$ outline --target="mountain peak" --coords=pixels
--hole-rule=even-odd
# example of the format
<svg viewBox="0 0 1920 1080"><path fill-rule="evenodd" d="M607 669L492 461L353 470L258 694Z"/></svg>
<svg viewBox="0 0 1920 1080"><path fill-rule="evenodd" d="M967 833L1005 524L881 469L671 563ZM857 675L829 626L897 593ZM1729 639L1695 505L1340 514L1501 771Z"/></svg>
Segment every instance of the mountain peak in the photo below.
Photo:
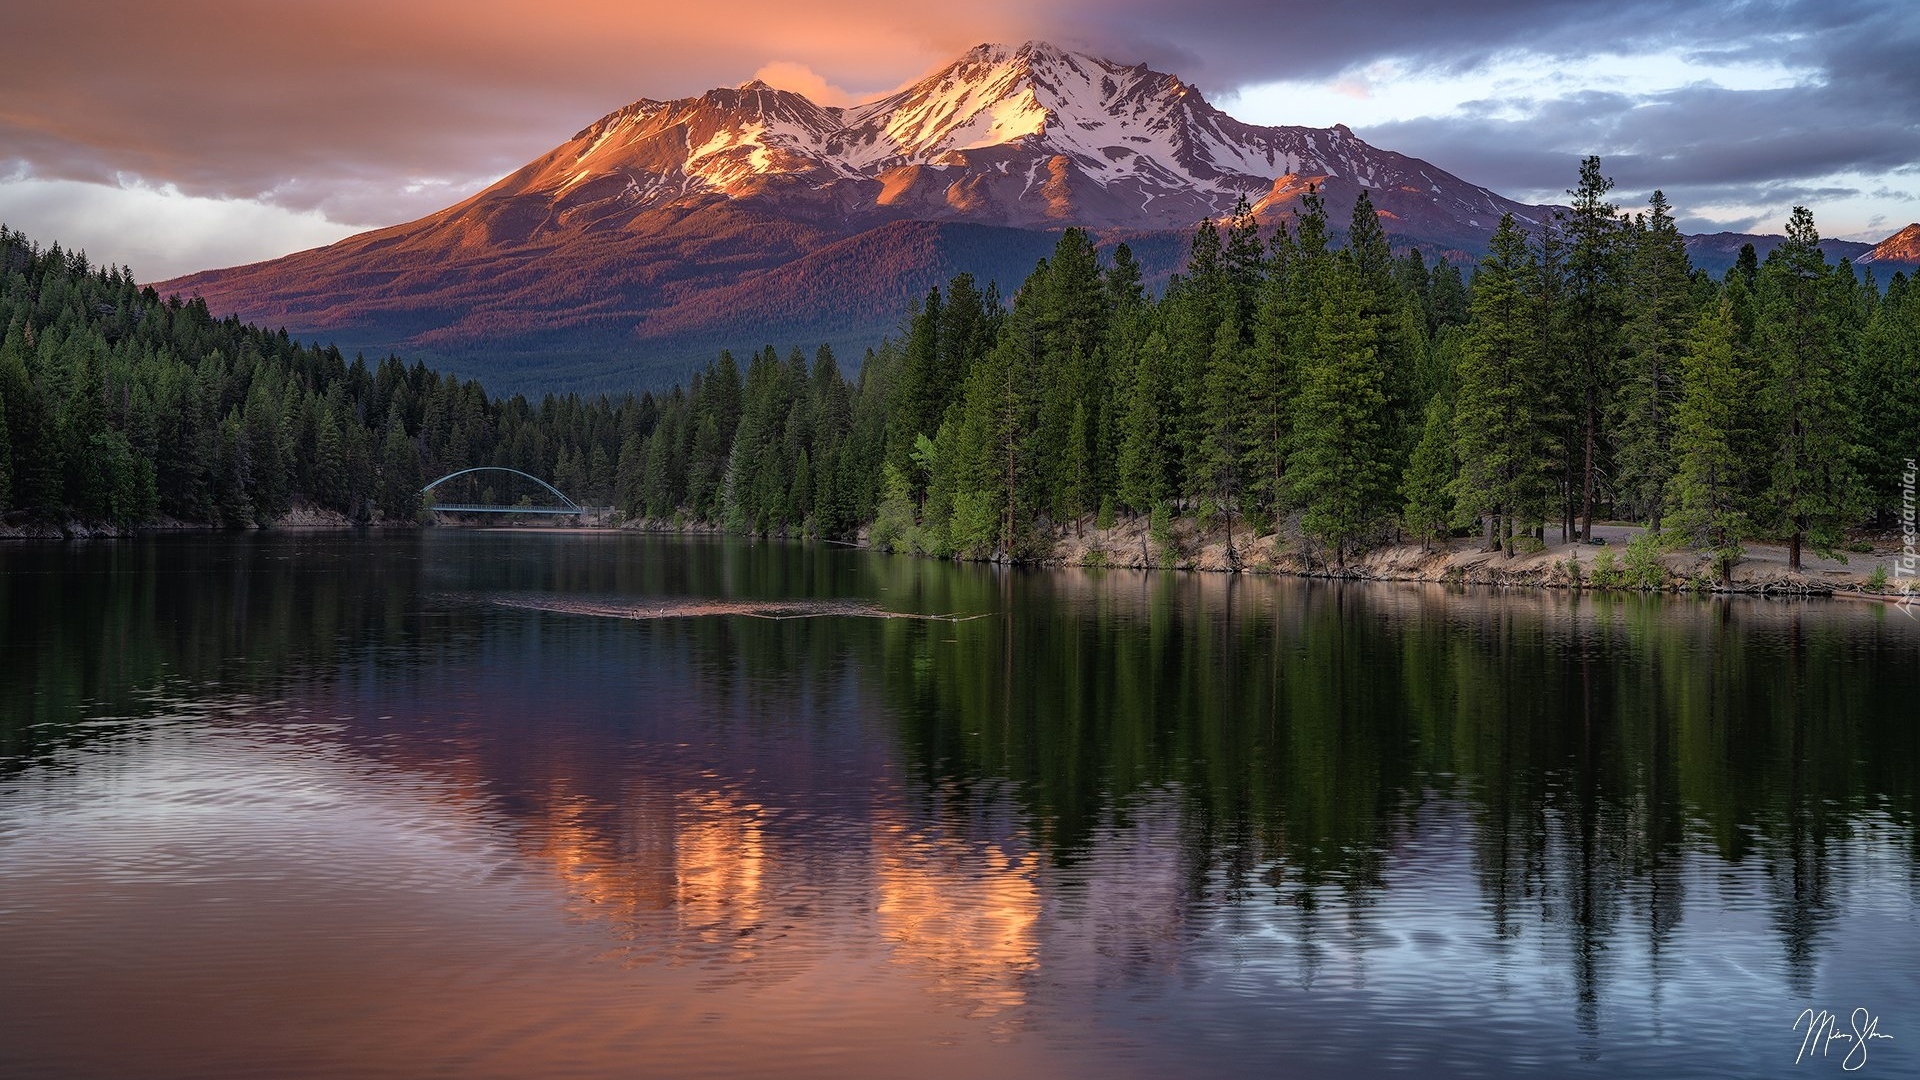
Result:
<svg viewBox="0 0 1920 1080"><path fill-rule="evenodd" d="M1045 41L1029 40L1016 46L1004 43L983 43L970 50L961 58L961 62L971 61L998 64L1022 60L1043 62L1063 59L1069 55L1068 51Z"/></svg>
<svg viewBox="0 0 1920 1080"><path fill-rule="evenodd" d="M1014 225L1075 223L1099 227L1185 228L1198 219L1220 217L1243 196L1267 215L1297 204L1298 179L1371 189L1448 202L1444 215L1463 237L1489 230L1504 208L1481 190L1413 160L1376 150L1342 124L1329 129L1247 125L1218 110L1182 77L1030 40L1019 44L984 42L909 87L851 108L829 108L758 78L674 102L637 104L610 115L505 184L528 195L545 195L561 213L587 203L609 216L704 197L800 199L834 185L833 213L988 220Z"/></svg>
<svg viewBox="0 0 1920 1080"><path fill-rule="evenodd" d="M905 89L852 107L828 107L759 78L670 101L641 100L611 113L487 189L434 215L273 262L163 283L250 319L336 335L350 330L358 344L468 352L524 347L543 354L563 339L584 363L602 363L610 341L679 358L770 319L804 338L869 343L892 327L899 309L962 267L1009 286L1054 244L1047 232L1069 224L1130 236L1142 258L1169 272L1197 220L1219 220L1244 198L1264 223L1298 214L1307 191L1317 188L1336 231L1366 190L1395 244L1466 253L1481 252L1503 212L1535 225L1549 209L1520 205L1425 162L1371 146L1348 129L1246 124L1218 110L1181 76L1031 41L982 44Z"/></svg>
<svg viewBox="0 0 1920 1080"><path fill-rule="evenodd" d="M1875 245L1872 251L1860 257L1859 263L1885 263L1920 264L1920 221L1909 225Z"/></svg>

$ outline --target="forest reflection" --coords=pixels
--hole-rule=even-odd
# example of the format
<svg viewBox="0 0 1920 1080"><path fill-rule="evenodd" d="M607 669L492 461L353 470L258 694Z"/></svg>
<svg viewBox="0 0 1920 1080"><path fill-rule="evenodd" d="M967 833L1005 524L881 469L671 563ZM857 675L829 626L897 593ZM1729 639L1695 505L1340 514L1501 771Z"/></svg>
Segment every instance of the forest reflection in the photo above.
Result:
<svg viewBox="0 0 1920 1080"><path fill-rule="evenodd" d="M1587 1026L1628 961L1655 977L1690 912L1734 906L1763 918L1788 978L1804 989L1865 862L1895 860L1920 903L1920 850L1915 841L1920 635L1883 609L1827 602L1515 592L1126 572L1018 572L803 547L631 538L602 542L430 536L416 539L248 538L8 550L0 587L9 677L0 688L0 762L16 771L96 736L101 717L139 718L156 692L187 684L349 719L338 738L370 756L441 775L614 935L627 962L697 962L764 979L825 958L849 921L867 920L892 959L972 1016L1012 1014L1063 952L1123 979L1180 970L1222 940L1273 940L1288 983L1374 977L1397 949L1511 949L1546 928ZM771 622L736 616L647 621L507 610L483 602L499 592L570 597L857 600L902 613L987 615L969 622L832 618ZM1421 906L1452 913L1415 934Z"/></svg>

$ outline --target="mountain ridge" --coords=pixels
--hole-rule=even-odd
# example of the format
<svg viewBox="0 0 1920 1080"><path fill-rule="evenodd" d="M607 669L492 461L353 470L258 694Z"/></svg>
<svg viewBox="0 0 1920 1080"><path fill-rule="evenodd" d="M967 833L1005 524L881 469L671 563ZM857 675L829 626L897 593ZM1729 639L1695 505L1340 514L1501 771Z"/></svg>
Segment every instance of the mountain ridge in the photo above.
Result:
<svg viewBox="0 0 1920 1080"><path fill-rule="evenodd" d="M1031 42L978 46L907 88L849 107L827 106L756 80L675 100L638 99L582 128L570 139L447 210L279 259L188 275L159 284L163 292L198 293L215 311L364 349L412 351L496 388L607 388L629 367L628 386L666 382L704 359L724 339L736 346L823 340L851 353L892 331L901 309L881 314L867 301L963 268L1011 293L1062 226L1086 226L1109 243L1129 237L1162 259L1142 261L1160 278L1176 267L1183 237L1199 220L1224 218L1243 197L1267 225L1295 217L1308 190L1318 190L1337 226L1365 189L1395 245L1464 259L1479 254L1503 212L1535 226L1554 208L1517 203L1421 160L1370 145L1346 128L1260 127L1231 118L1178 76ZM863 279L882 271L899 280L882 287ZM865 261L820 255L859 250Z"/></svg>

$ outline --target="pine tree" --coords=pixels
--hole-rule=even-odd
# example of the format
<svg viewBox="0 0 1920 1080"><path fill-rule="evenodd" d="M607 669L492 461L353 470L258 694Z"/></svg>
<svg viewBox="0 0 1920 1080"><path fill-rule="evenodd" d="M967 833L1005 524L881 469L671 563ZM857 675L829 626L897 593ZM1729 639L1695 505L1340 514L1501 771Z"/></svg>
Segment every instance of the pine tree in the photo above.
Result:
<svg viewBox="0 0 1920 1080"><path fill-rule="evenodd" d="M1400 475L1421 422L1417 411L1423 403L1416 400L1416 361L1424 346L1424 317L1409 307L1394 280L1394 265L1387 239L1366 189L1361 189L1352 214L1344 258L1352 270L1364 319L1363 327L1383 369L1382 388L1387 400L1381 451L1384 465L1394 477Z"/></svg>
<svg viewBox="0 0 1920 1080"><path fill-rule="evenodd" d="M12 460L11 441L6 422L7 413L4 394L0 392L0 514L12 508Z"/></svg>
<svg viewBox="0 0 1920 1080"><path fill-rule="evenodd" d="M1569 190L1573 207L1566 224L1566 323L1573 377L1574 411L1578 439L1580 528L1582 542L1590 541L1596 505L1603 493L1600 489L1604 432L1602 427L1609 393L1616 380L1621 320L1621 230L1614 206L1605 199L1614 182L1600 173L1600 158L1591 155L1582 161L1578 187Z"/></svg>
<svg viewBox="0 0 1920 1080"><path fill-rule="evenodd" d="M1657 531L1662 525L1666 489L1674 468L1672 447L1674 404L1680 393L1679 363L1693 318L1689 258L1662 191L1653 192L1648 211L1633 232L1627 286L1627 375L1618 398L1618 492L1627 505Z"/></svg>
<svg viewBox="0 0 1920 1080"><path fill-rule="evenodd" d="M912 477L910 458L916 436L934 434L944 407L944 395L950 388L940 367L942 352L940 337L944 306L941 290L933 288L924 299L920 310L909 323L896 397L889 411L887 462L909 479L917 502L924 490L924 478Z"/></svg>
<svg viewBox="0 0 1920 1080"><path fill-rule="evenodd" d="M687 501L694 515L703 520L715 520L719 498L741 412L742 390L738 366L731 353L723 350L690 396L689 432L692 442L687 461Z"/></svg>
<svg viewBox="0 0 1920 1080"><path fill-rule="evenodd" d="M1228 222L1227 234L1222 254L1222 265L1231 298L1232 315L1237 325L1250 334L1259 291L1264 280L1267 260L1265 248L1260 239L1258 223L1245 194L1239 196Z"/></svg>
<svg viewBox="0 0 1920 1080"><path fill-rule="evenodd" d="M614 504L621 515L629 518L638 517L643 513L645 479L647 470L649 441L638 431L633 431L623 440L618 461L615 467Z"/></svg>
<svg viewBox="0 0 1920 1080"><path fill-rule="evenodd" d="M1509 213L1503 216L1475 278L1466 346L1461 357L1454 416L1455 454L1461 468L1450 489L1458 511L1466 520L1482 520L1489 549L1503 545L1511 555L1516 524L1540 519L1550 496L1556 449L1548 374L1535 321L1541 312L1527 292L1527 283L1538 275L1523 237Z"/></svg>
<svg viewBox="0 0 1920 1080"><path fill-rule="evenodd" d="M1117 312L1133 310L1144 304L1145 298L1142 270L1129 245L1123 242L1116 246L1111 264L1103 276L1109 309Z"/></svg>
<svg viewBox="0 0 1920 1080"><path fill-rule="evenodd" d="M1672 449L1676 465L1665 498L1673 509L1665 524L1669 534L1694 548L1711 552L1723 583L1730 583L1732 567L1744 553L1739 542L1751 525L1745 510L1748 500L1741 483L1745 470L1733 437L1743 415L1753 408L1752 396L1736 361L1732 302L1723 298L1714 310L1700 318L1680 362L1682 394L1675 407Z"/></svg>
<svg viewBox="0 0 1920 1080"><path fill-rule="evenodd" d="M1857 418L1850 401L1850 377L1836 343L1834 279L1819 246L1820 239L1810 211L1796 206L1788 222L1786 240L1771 252L1759 275L1755 340L1768 371L1767 402L1777 442L1768 492L1771 515L1790 536L1790 568L1802 569L1802 548L1809 544L1822 555L1836 554L1842 531L1857 510L1859 482L1855 471Z"/></svg>
<svg viewBox="0 0 1920 1080"><path fill-rule="evenodd" d="M1255 311L1253 339L1246 361L1247 375L1243 465L1244 480L1250 509L1264 522L1272 522L1288 500L1286 473L1298 384L1299 359L1309 332L1308 305L1311 292L1295 279L1306 276L1306 260L1300 259L1284 221L1270 239L1268 268Z"/></svg>
<svg viewBox="0 0 1920 1080"><path fill-rule="evenodd" d="M1456 515L1450 486L1458 471L1453 423L1458 361L1463 334L1456 328L1448 325L1424 356L1425 364L1420 377L1421 394L1425 402L1418 436L1401 479L1402 525L1427 547L1448 537Z"/></svg>
<svg viewBox="0 0 1920 1080"><path fill-rule="evenodd" d="M380 467L375 502L383 518L390 523L413 523L419 516L422 502L420 492L422 482L418 450L412 439L407 435L403 419L404 405L397 403L391 407L380 454Z"/></svg>
<svg viewBox="0 0 1920 1080"><path fill-rule="evenodd" d="M1295 498L1304 508L1302 526L1312 538L1333 549L1336 564L1344 567L1346 558L1386 515L1394 476L1388 463L1390 403L1374 330L1365 314L1366 293L1353 266L1338 261L1327 269L1310 350L1305 358L1294 424L1296 447L1288 470Z"/></svg>
<svg viewBox="0 0 1920 1080"><path fill-rule="evenodd" d="M1219 508L1225 519L1229 561L1238 565L1233 538L1233 517L1241 496L1241 441L1247 380L1242 355L1238 317L1230 306L1216 334L1213 352L1204 379L1204 426L1188 473L1196 479L1199 493Z"/></svg>
<svg viewBox="0 0 1920 1080"><path fill-rule="evenodd" d="M1448 326L1464 326L1468 320L1469 310L1468 292L1458 266L1449 261L1441 260L1430 271L1431 283L1429 310L1429 334L1437 338L1441 328Z"/></svg>
<svg viewBox="0 0 1920 1080"><path fill-rule="evenodd" d="M39 388L35 386L24 361L31 346L28 333L17 327L9 329L0 344L0 401L5 405L12 468L13 504L43 518L57 518L64 509L63 487L64 460L51 413Z"/></svg>
<svg viewBox="0 0 1920 1080"><path fill-rule="evenodd" d="M1920 290L1901 273L1896 273L1882 302L1873 313L1860 337L1854 393L1862 423L1864 490L1877 521L1884 526L1895 521L1901 509L1902 474L1906 471L1906 462L1920 452Z"/></svg>
<svg viewBox="0 0 1920 1080"><path fill-rule="evenodd" d="M1173 365L1164 338L1157 332L1150 334L1139 351L1127 401L1119 449L1117 494L1120 505L1134 512L1145 512L1175 495L1177 480L1172 467L1178 458L1172 439L1177 406Z"/></svg>

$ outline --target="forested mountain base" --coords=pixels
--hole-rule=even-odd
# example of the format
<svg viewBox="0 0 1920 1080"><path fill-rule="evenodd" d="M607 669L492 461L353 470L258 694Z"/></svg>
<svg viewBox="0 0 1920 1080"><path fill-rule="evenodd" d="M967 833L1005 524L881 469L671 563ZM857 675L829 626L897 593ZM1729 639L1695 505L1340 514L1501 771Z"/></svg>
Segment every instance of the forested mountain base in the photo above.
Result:
<svg viewBox="0 0 1920 1080"><path fill-rule="evenodd" d="M1085 235L1070 229L1004 308L963 277L929 296L903 339L868 356L858 389L842 399L835 377L764 351L743 380L729 357L661 405L659 427L623 449L619 498L635 514L717 521L735 530L844 533L869 519L874 546L972 558L1056 559L1062 536L1140 515L1162 536L1177 518L1223 538L1227 566L1251 558L1338 569L1365 551L1406 539L1433 545L1464 529L1511 557L1542 549L1551 537L1592 540L1595 520L1646 523L1664 546L1710 551L1723 581L1751 539L1779 539L1798 571L1804 548L1835 555L1851 527L1894 523L1905 462L1920 449L1920 294L1898 273L1885 290L1824 259L1810 213L1796 208L1784 241L1761 263L1749 248L1721 281L1691 269L1664 196L1630 216L1605 201L1612 183L1587 159L1569 213L1526 235L1507 217L1467 290L1454 266L1394 256L1364 196L1337 251L1315 198L1297 224L1264 238L1245 208L1222 230L1207 222L1196 231L1187 269L1158 301L1145 297L1127 250L1102 267ZM1252 553L1255 536L1278 537L1292 552Z"/></svg>
<svg viewBox="0 0 1920 1080"><path fill-rule="evenodd" d="M1456 266L1393 253L1364 194L1338 248L1314 195L1295 224L1265 236L1249 211L1196 229L1186 270L1155 300L1124 244L1104 266L1085 232L1069 228L1008 303L964 274L928 295L900 338L868 353L851 383L830 350L754 353L744 369L726 352L686 385L658 397L490 401L480 389L389 358L374 368L139 291L125 274L5 233L0 394L8 427L7 504L41 516L137 523L155 514L230 525L273 520L298 498L360 519L415 519L421 479L467 465L502 464L549 478L581 502L614 502L628 517L764 534L867 537L874 546L954 558L1053 558L1061 537L1139 517L1150 534L1218 533L1228 568L1252 562L1339 568L1390 542L1437 544L1459 532L1511 557L1591 534L1596 520L1644 522L1668 545L1712 552L1723 580L1753 539L1833 554L1854 526L1893 526L1907 460L1920 452L1920 290L1898 273L1885 289L1824 258L1810 213L1796 208L1785 240L1761 263L1749 248L1720 281L1692 269L1663 196L1637 215L1617 212L1597 158L1586 160L1568 212L1527 233L1506 217L1468 287Z"/></svg>
<svg viewBox="0 0 1920 1080"><path fill-rule="evenodd" d="M360 358L348 363L336 349L301 347L285 335L213 318L201 302L163 301L119 268L92 268L84 255L36 245L0 226L0 471L0 504L10 524L132 528L163 521L231 527L276 523L298 505L360 521L416 521L424 481L469 465L503 465L554 478L580 502L610 502L614 455L626 433L650 428L650 398L548 398L535 408L521 397L491 401L481 388L390 357L371 367Z"/></svg>

